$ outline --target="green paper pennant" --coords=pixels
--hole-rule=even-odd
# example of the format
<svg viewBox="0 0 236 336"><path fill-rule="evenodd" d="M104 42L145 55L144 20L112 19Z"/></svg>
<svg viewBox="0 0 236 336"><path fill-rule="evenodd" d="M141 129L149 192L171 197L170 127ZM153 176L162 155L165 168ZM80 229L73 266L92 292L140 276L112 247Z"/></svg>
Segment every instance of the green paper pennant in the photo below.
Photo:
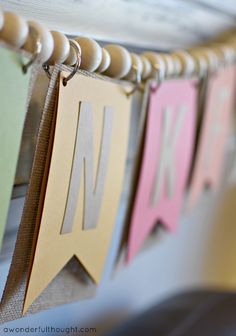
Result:
<svg viewBox="0 0 236 336"><path fill-rule="evenodd" d="M26 108L30 76L30 70L27 74L23 74L21 65L20 56L17 52L0 47L0 248L1 246L2 240L9 207L17 162L26 112Z"/></svg>

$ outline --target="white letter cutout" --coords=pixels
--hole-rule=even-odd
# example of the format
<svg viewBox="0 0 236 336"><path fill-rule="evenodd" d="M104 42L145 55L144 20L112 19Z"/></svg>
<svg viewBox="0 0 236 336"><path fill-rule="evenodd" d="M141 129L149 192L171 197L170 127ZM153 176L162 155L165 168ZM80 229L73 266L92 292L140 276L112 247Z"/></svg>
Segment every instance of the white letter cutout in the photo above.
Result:
<svg viewBox="0 0 236 336"><path fill-rule="evenodd" d="M61 232L63 234L72 232L75 213L77 207L82 171L84 172L84 199L83 222L83 229L86 230L95 228L101 205L106 174L109 150L111 140L113 111L112 107L104 106L103 121L103 128L100 145L100 153L96 176L94 182L93 133L89 131L93 128L92 105L88 102L80 102L78 122L77 127L76 140L68 195L64 217Z"/></svg>
<svg viewBox="0 0 236 336"><path fill-rule="evenodd" d="M162 143L160 153L160 160L156 174L155 182L152 194L152 205L155 206L158 202L161 196L162 187L166 177L167 193L168 197L172 197L174 193L175 183L175 170L174 159L175 149L176 143L180 133L183 123L185 119L185 115L187 111L187 107L185 105L181 105L178 115L175 126L171 125L172 119L172 107L168 106L165 108L165 112L163 114L163 130Z"/></svg>

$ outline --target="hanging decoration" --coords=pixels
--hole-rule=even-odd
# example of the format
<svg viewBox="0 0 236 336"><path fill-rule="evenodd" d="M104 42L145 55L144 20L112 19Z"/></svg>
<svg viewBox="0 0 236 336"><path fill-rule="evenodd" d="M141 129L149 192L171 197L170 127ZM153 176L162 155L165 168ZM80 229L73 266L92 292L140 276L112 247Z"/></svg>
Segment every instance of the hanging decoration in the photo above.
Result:
<svg viewBox="0 0 236 336"><path fill-rule="evenodd" d="M159 220L169 230L174 231L176 228L181 209L192 153L196 116L196 97L197 93L195 81L187 80L174 80L162 82L158 88L154 87L150 94L146 133L142 163L132 214L128 241L127 254L127 261L130 262L138 251L145 240Z"/></svg>
<svg viewBox="0 0 236 336"><path fill-rule="evenodd" d="M189 207L193 208L205 186L217 188L222 173L224 156L234 103L236 67L236 40L234 32L225 33L217 40L186 50L174 50L169 53L156 53L148 50L140 55L130 52L122 46L109 44L102 47L94 40L84 37L69 39L62 33L49 30L39 23L25 20L11 12L0 12L0 102L0 246L4 232L13 184L29 183L25 203L9 273L0 307L0 319L1 323L60 304L92 296L101 280L119 209L122 205L125 209L121 227L123 228L122 251L126 251L126 261L130 262L150 236L157 223L173 233L177 228L189 177ZM40 68L47 80L40 103L41 107L33 140L25 141L30 127L25 120L35 120L31 110L25 118L35 77ZM30 152L30 160L24 165ZM20 144L22 151L18 160ZM135 132L134 120L138 125ZM15 178L17 159L18 170Z"/></svg>

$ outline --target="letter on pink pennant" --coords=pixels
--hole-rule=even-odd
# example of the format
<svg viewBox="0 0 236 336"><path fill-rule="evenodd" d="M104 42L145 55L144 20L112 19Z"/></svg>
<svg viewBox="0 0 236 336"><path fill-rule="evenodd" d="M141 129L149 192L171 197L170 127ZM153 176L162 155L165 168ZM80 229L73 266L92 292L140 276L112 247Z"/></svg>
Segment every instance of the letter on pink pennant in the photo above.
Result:
<svg viewBox="0 0 236 336"><path fill-rule="evenodd" d="M180 212L191 161L195 129L196 113L196 90L195 81L189 80L174 80L164 82L157 90L150 93L149 107L147 119L147 125L144 148L142 163L134 204L129 235L127 258L128 263L132 259L154 227L159 219L169 230L175 230Z"/></svg>
<svg viewBox="0 0 236 336"><path fill-rule="evenodd" d="M203 189L206 185L210 185L213 188L217 188L219 184L222 171L226 144L229 131L230 123L234 106L235 83L236 75L236 66L228 66L217 73L216 75L209 79L208 90L206 97L205 111L204 112L197 151L192 175L190 184L190 188L188 202L188 209L191 209L196 203Z"/></svg>

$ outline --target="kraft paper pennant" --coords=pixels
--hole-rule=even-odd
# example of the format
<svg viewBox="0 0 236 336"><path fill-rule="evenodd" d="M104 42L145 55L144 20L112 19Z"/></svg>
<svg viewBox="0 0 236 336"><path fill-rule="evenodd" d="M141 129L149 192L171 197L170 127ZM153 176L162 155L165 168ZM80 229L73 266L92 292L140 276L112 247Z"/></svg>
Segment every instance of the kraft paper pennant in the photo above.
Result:
<svg viewBox="0 0 236 336"><path fill-rule="evenodd" d="M200 195L204 188L209 186L214 189L217 189L219 185L223 167L227 138L232 122L232 113L234 108L235 98L234 99L235 92L236 66L229 66L220 70L209 78L205 98L205 107L203 111L200 131L195 158L193 164L193 170L191 174L187 209L191 209L196 203Z"/></svg>
<svg viewBox="0 0 236 336"><path fill-rule="evenodd" d="M7 49L5 45L0 45L0 71L1 75L0 80L0 151L0 248L2 241L13 185L20 146L23 127L26 114L29 95L29 84L31 75L31 71L28 71L27 74L23 74L19 52ZM26 62L28 58L24 57L22 61Z"/></svg>
<svg viewBox="0 0 236 336"><path fill-rule="evenodd" d="M44 182L44 175L48 170L48 166L51 150L51 141L54 128L57 104L58 86L58 76L62 69L68 70L68 67L56 65L52 73L50 83L48 89L37 136L36 146L33 161L32 171L29 182L29 185L25 200L24 208L18 232L13 256L2 299L0 306L0 323L4 323L22 317L25 298L31 266L31 257L34 251L36 239L38 235L37 214L40 208L40 196ZM73 257L65 266L45 290L41 293L28 310L26 314L32 314L51 307L73 301L90 297L94 295L96 288L82 267ZM38 103L35 107L38 113ZM35 91L38 86L33 87Z"/></svg>
<svg viewBox="0 0 236 336"><path fill-rule="evenodd" d="M128 140L131 98L126 95L122 86L111 82L88 77L78 74L63 87L62 78L69 75L66 71L61 74L60 82L56 123L50 167L48 175L44 177L45 185L45 195L43 191L41 201L42 207L38 214L38 220L39 230L29 278L24 307L24 313L33 302L51 282L74 255L79 261L96 284L100 281L113 230L122 187Z"/></svg>
<svg viewBox="0 0 236 336"><path fill-rule="evenodd" d="M142 163L131 219L131 223L128 241L127 252L127 261L130 262L143 244L145 240L159 221L170 230L175 231L182 204L183 197L189 171L192 153L196 118L196 97L197 95L196 82L191 80L173 80L164 82L156 91L155 88L150 95L145 140Z"/></svg>

